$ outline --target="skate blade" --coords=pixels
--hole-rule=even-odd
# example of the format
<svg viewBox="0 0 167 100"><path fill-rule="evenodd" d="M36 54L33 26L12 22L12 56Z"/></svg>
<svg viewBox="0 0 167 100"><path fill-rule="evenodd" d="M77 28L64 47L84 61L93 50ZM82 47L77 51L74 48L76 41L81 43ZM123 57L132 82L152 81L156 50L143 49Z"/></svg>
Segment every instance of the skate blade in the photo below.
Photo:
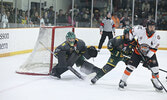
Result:
<svg viewBox="0 0 167 100"><path fill-rule="evenodd" d="M123 91L125 91L125 88L122 88L118 87L118 90Z"/></svg>
<svg viewBox="0 0 167 100"><path fill-rule="evenodd" d="M49 74L50 78L58 80L59 80L61 79L55 76L50 75Z"/></svg>
<svg viewBox="0 0 167 100"><path fill-rule="evenodd" d="M161 90L159 90L155 88L155 91L159 93L163 93L163 91Z"/></svg>

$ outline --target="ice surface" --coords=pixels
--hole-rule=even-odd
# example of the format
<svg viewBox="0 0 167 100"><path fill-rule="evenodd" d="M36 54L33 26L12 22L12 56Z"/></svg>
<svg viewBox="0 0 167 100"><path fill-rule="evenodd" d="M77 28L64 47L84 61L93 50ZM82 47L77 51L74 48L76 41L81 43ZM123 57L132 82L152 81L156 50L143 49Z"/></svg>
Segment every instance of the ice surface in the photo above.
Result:
<svg viewBox="0 0 167 100"><path fill-rule="evenodd" d="M167 93L163 92L164 93L159 93L155 91L150 80L151 76L151 72L145 68L143 68L140 64L138 67L131 75L128 80L128 84L127 88L123 91L118 90L118 84L121 77L126 66L125 66L123 62L119 62L119 63L116 68L111 71L99 80L95 85L91 85L90 80L88 78L84 81L77 78L74 74L69 71L68 71L62 75L62 79L58 80L52 78L48 76L35 76L23 75L15 73L15 72L24 62L30 54L23 54L25 55L20 55L0 58L0 100L167 100ZM105 49L103 49L96 58L88 60L97 66L101 68L103 67L103 66L107 61L109 56L109 52ZM167 56L167 51L159 50L157 53L158 60L159 62L160 68L167 70L166 58ZM160 79L163 84L167 89L167 82L165 78L167 75L167 73L161 72L160 70ZM86 77L85 73L83 75ZM73 67L77 69L79 68Z"/></svg>

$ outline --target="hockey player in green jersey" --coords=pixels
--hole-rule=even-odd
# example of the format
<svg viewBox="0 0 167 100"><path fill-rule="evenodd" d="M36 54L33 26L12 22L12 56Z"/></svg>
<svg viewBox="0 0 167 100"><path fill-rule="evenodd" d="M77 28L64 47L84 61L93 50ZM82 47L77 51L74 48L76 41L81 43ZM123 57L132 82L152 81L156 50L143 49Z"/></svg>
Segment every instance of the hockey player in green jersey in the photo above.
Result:
<svg viewBox="0 0 167 100"><path fill-rule="evenodd" d="M131 29L130 27L126 27L124 30L123 35L115 37L115 38L109 40L109 41L107 45L107 47L111 54L109 58L107 63L104 66L91 81L93 85L94 84L95 84L97 80L98 80L103 76L114 68L115 68L118 62L120 61L124 61L126 65L129 59L128 56L130 57L133 51L133 49L136 45L136 41L133 39Z"/></svg>

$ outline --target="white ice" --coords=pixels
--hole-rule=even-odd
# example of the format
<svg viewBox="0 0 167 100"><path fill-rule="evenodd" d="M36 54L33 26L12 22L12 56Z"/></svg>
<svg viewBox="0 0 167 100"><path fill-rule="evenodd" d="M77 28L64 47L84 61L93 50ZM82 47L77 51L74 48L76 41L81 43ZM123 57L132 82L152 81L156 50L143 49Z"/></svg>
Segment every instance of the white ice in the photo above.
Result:
<svg viewBox="0 0 167 100"><path fill-rule="evenodd" d="M16 69L26 60L29 55L30 54L22 54L24 55L19 55L7 57L0 58L0 100L167 100L167 93L164 91L161 93L156 92L152 85L151 80L150 82L151 76L151 72L145 68L140 65L138 67L131 75L128 80L128 85L125 90L126 91L122 91L118 90L118 85L119 81L121 78L124 70L126 66L125 66L123 62L119 62L115 69L114 69L107 74L103 77L94 85L93 86L90 82L90 77L85 80L84 81L77 78L74 74L69 71L68 71L62 75L62 79L59 80L55 79L50 78L52 77L46 76L37 76L23 75L15 73ZM101 68L104 66L107 61L109 56L109 52L105 49L103 49L96 58L88 60L92 63ZM167 55L167 51L160 50L157 52L157 56L159 63L159 65L161 69L167 70L166 59ZM165 87L167 90L167 82L165 78L167 75L167 73L161 72L160 70L160 79L162 83ZM82 75L86 76L85 74Z"/></svg>

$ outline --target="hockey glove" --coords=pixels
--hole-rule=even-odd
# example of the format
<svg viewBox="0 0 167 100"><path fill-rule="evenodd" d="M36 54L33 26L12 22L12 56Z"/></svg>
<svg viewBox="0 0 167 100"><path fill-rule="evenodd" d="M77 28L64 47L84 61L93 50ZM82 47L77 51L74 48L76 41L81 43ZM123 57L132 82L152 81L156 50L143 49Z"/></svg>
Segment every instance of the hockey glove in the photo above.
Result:
<svg viewBox="0 0 167 100"><path fill-rule="evenodd" d="M91 57L96 57L97 55L97 51L95 47L93 46L91 46L87 48L88 52Z"/></svg>
<svg viewBox="0 0 167 100"><path fill-rule="evenodd" d="M143 66L146 67L148 67L151 63L152 62L151 58L150 58L146 56L145 59L144 63L143 61Z"/></svg>

